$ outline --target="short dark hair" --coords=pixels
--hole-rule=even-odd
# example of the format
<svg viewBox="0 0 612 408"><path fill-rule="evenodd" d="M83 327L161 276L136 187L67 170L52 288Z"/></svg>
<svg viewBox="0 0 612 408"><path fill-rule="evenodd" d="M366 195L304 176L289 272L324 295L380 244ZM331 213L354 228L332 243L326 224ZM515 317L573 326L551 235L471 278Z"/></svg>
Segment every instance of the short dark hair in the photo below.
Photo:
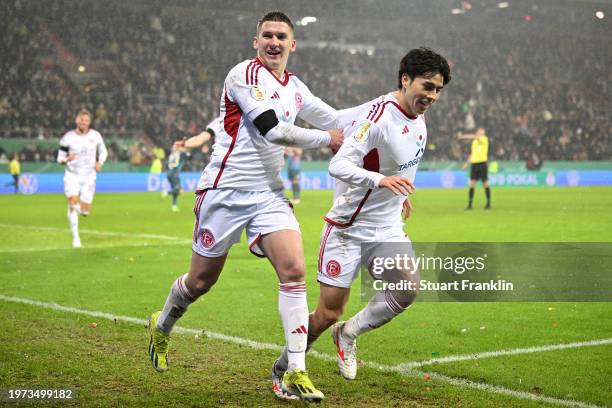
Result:
<svg viewBox="0 0 612 408"><path fill-rule="evenodd" d="M267 13L258 21L257 28L257 34L264 22L269 21L280 22L284 22L290 27L293 32L294 30L294 26L291 20L285 13L278 11L272 11Z"/></svg>
<svg viewBox="0 0 612 408"><path fill-rule="evenodd" d="M402 75L407 74L412 81L418 76L422 76L427 77L432 76L438 73L442 75L444 85L448 84L451 80L450 69L448 62L444 57L430 49L425 47L410 50L401 60L399 68L398 79L398 88L402 88Z"/></svg>

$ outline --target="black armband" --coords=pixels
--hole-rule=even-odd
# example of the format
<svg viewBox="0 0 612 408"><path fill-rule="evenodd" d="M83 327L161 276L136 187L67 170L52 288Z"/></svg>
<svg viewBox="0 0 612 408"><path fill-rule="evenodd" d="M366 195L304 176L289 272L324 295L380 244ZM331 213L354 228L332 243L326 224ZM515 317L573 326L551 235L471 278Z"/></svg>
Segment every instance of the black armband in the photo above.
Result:
<svg viewBox="0 0 612 408"><path fill-rule="evenodd" d="M216 134L215 131L210 128L207 128L206 131L207 132L210 134L211 138L214 138Z"/></svg>
<svg viewBox="0 0 612 408"><path fill-rule="evenodd" d="M65 146L60 146L59 150L62 151L63 151L67 153L69 152L69 147Z"/></svg>
<svg viewBox="0 0 612 408"><path fill-rule="evenodd" d="M253 122L253 123L258 130L264 136L273 128L279 123L278 119L274 110L270 109L260 114Z"/></svg>

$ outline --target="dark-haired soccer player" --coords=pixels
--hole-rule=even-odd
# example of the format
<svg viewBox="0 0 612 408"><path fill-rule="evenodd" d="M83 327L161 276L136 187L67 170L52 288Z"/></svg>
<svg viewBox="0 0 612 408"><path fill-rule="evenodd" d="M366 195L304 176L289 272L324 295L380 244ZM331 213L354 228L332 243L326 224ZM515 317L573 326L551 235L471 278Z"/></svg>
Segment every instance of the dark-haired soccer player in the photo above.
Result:
<svg viewBox="0 0 612 408"><path fill-rule="evenodd" d="M471 163L470 171L469 190L469 200L466 210L471 210L473 201L475 187L478 180L482 180L482 184L485 190L486 198L486 204L485 209L491 209L490 201L491 195L488 178L488 166L487 166L489 142L483 127L478 127L475 134L464 134L462 133L457 136L460 140L471 140L471 152L464 166L465 168L468 162Z"/></svg>
<svg viewBox="0 0 612 408"><path fill-rule="evenodd" d="M398 89L376 99L355 116L355 124L345 130L346 140L330 163L329 173L345 184L336 191L334 204L325 217L318 260L318 280L320 284L320 295L317 307L309 320L308 345L312 344L332 324L332 337L337 349L337 363L343 378L354 379L357 371L356 354L356 341L357 337L388 322L409 307L416 295L416 290L397 291L383 290L371 298L367 306L346 322L337 322L343 313L348 300L352 283L357 277L361 266L368 268L374 279L390 281L399 277L418 283L418 271L392 270L389 275L381 274L371 268L371 260L388 250L393 242L393 248L406 254L411 254L411 243L403 228L402 211L407 219L412 208L408 195L414 191L413 182L418 165L424 153L427 136L424 114L438 99L444 86L450 81L450 68L445 58L430 49L421 48L410 51L401 59L398 76ZM287 367L287 355L285 350L273 367L273 374L279 376ZM363 255L361 243L376 242L376 246Z"/></svg>
<svg viewBox="0 0 612 408"><path fill-rule="evenodd" d="M281 380L274 383L273 390L280 397L296 397L317 402L325 396L313 385L305 370L305 355L308 320L303 249L300 229L289 202L283 194L283 184L280 174L283 164L283 146L296 146L304 148L339 148L343 139L342 131L336 128L344 126L339 122L340 113L313 95L305 84L285 69L290 55L297 48L292 21L282 12L269 12L259 22L252 46L258 51L256 57L238 64L227 74L221 99L221 119L211 160L203 172L198 186L195 207L196 220L193 234L192 257L189 272L175 281L162 311L152 314L150 322L151 337L149 353L154 369L166 371L169 335L176 322L196 299L208 292L219 278L231 246L240 241L242 231L246 230L249 248L255 255L267 257L277 273L279 280L278 304L288 351L287 370ZM297 117L301 118L323 130L304 129L293 125Z"/></svg>

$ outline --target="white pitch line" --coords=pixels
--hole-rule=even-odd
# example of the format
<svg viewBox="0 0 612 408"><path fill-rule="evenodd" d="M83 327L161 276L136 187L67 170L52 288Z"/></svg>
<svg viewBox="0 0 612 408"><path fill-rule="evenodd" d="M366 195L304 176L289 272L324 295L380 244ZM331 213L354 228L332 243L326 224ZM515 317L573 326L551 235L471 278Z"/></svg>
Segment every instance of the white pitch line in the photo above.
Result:
<svg viewBox="0 0 612 408"><path fill-rule="evenodd" d="M75 249L67 243L65 246L41 247L31 247L0 250L0 254L9 253L36 252L61 250L62 251L81 251L91 249L125 248L139 248L165 246L184 245L192 242L189 240L184 241L180 241L166 242L162 244L156 243L128 244L115 245L113 244L102 244L98 243L94 244L88 244L83 248Z"/></svg>
<svg viewBox="0 0 612 408"><path fill-rule="evenodd" d="M512 349L470 354L458 355L436 358L422 361L418 361L403 363L397 366L398 369L408 369L421 367L438 363L444 363L491 358L510 355L515 355L553 351L567 349L586 347L612 344L612 338L579 342L556 344Z"/></svg>
<svg viewBox="0 0 612 408"><path fill-rule="evenodd" d="M130 237L145 238L174 241L185 242L191 242L191 240L179 237L163 235L142 233L137 233L117 232L82 229L78 231L82 234L87 234L105 236ZM0 228L11 228L26 229L38 231L47 231L60 232L69 231L68 227L64 228L43 226L23 225L17 224L0 224Z"/></svg>
<svg viewBox="0 0 612 408"><path fill-rule="evenodd" d="M578 401L562 399L509 389L504 387L481 383L459 378L450 377L433 372L429 374L432 379L449 384L518 398L570 407L589 408L602 408L602 407ZM7 296L0 294L0 299L9 302L25 304L60 311L107 319L113 321L122 321L145 326L148 324L147 320L126 316L122 316L98 311L94 311L64 306L54 303L43 302L24 298ZM181 327L176 326L173 331L179 333L203 335L211 338L242 345L257 349L265 349L280 352L283 348L277 344L265 343L208 331ZM365 366L384 372L394 372L411 377L422 378L423 373L415 368L387 365L365 361ZM313 351L308 353L314 357L328 361L334 361L336 357L326 354Z"/></svg>

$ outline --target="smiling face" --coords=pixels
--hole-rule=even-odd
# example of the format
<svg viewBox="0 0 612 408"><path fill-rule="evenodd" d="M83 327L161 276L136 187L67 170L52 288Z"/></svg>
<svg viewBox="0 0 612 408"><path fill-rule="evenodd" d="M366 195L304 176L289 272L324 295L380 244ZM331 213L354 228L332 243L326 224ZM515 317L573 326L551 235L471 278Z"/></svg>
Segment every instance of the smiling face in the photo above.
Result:
<svg viewBox="0 0 612 408"><path fill-rule="evenodd" d="M290 53L295 51L296 47L296 42L293 36L293 31L287 23L276 21L264 21L261 25L258 31L258 35L253 39L253 46L257 51L257 55L264 65L268 67L279 79L282 78Z"/></svg>
<svg viewBox="0 0 612 408"><path fill-rule="evenodd" d="M83 134L87 133L91 124L91 119L90 115L85 113L80 113L77 117L75 122L79 133Z"/></svg>
<svg viewBox="0 0 612 408"><path fill-rule="evenodd" d="M411 115L415 116L424 114L430 106L434 104L438 99L444 86L443 82L444 80L442 74L437 73L428 73L423 76L417 76L413 81L406 73L402 77L402 87L399 92L399 101L401 106Z"/></svg>

